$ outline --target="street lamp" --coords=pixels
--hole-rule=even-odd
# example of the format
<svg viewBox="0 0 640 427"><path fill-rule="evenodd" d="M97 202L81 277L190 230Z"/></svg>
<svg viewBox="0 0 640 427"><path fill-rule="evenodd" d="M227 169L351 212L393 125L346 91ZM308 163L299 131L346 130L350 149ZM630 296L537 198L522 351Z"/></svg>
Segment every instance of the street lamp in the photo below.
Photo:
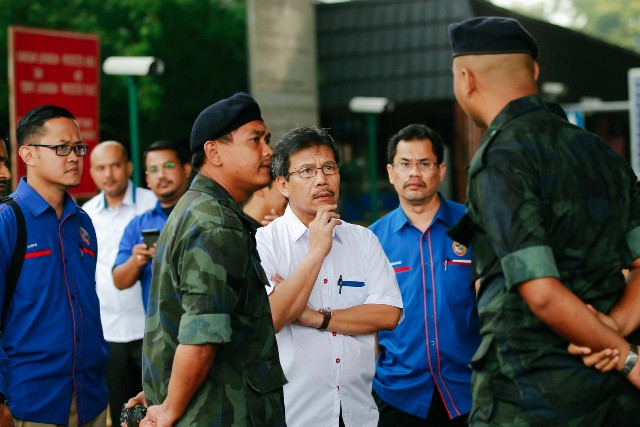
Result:
<svg viewBox="0 0 640 427"><path fill-rule="evenodd" d="M162 60L158 58L149 56L139 57L113 56L105 59L103 66L103 71L109 75L120 75L127 76L129 108L130 133L131 153L131 159L133 166L133 181L136 186L139 186L141 181L140 177L139 152L138 117L137 94L137 77L148 75L161 75L164 70L164 65Z"/></svg>
<svg viewBox="0 0 640 427"><path fill-rule="evenodd" d="M378 197L377 184L378 178L377 173L376 124L376 120L378 115L384 112L393 110L393 105L387 98L381 97L353 97L349 103L349 110L355 113L362 113L366 114L368 127L368 154L369 178L371 185L370 194L371 216L371 223L377 219Z"/></svg>

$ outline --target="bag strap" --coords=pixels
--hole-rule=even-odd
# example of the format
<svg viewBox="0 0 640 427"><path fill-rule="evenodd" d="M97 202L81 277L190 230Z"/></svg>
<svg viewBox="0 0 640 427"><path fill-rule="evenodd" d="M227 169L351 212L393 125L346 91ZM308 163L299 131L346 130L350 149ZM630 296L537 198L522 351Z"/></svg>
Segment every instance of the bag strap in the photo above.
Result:
<svg viewBox="0 0 640 427"><path fill-rule="evenodd" d="M10 206L14 211L16 219L17 231L17 235L16 242L9 267L5 277L5 297L2 309L2 317L0 317L0 329L4 329L4 320L8 310L20 275L26 251L26 225L23 212L13 198L8 196L1 199L0 201Z"/></svg>

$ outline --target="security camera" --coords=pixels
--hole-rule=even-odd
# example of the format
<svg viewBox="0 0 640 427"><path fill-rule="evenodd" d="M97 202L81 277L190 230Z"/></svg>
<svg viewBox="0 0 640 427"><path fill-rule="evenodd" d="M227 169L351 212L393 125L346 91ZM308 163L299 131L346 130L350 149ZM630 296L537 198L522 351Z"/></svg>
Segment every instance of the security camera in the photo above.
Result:
<svg viewBox="0 0 640 427"><path fill-rule="evenodd" d="M370 113L379 114L386 111L393 111L393 104L388 98L380 97L355 97L350 100L349 105L350 111L357 113Z"/></svg>
<svg viewBox="0 0 640 427"><path fill-rule="evenodd" d="M141 76L150 75L159 75L163 73L164 69L164 65L162 60L158 58L150 56L128 56L113 56L107 58L103 64L103 70L106 74L113 75Z"/></svg>

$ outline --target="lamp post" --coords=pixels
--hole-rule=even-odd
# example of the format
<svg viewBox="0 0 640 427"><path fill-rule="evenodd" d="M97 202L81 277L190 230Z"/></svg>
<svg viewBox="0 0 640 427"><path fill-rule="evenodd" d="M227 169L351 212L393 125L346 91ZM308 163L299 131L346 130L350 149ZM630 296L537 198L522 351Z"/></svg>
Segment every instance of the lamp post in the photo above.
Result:
<svg viewBox="0 0 640 427"><path fill-rule="evenodd" d="M141 167L139 161L139 151L138 111L137 80L138 76L153 75L161 75L164 70L164 65L162 60L151 56L139 57L111 56L107 58L103 64L103 71L109 75L120 75L127 76L129 112L130 132L131 159L133 167L133 181L136 186L139 186L141 182Z"/></svg>
<svg viewBox="0 0 640 427"><path fill-rule="evenodd" d="M369 179L371 184L370 195L370 205L371 223L377 219L378 203L378 194L377 183L378 179L377 168L377 147L376 138L377 116L385 111L392 111L393 105L387 98L381 97L353 97L349 103L349 109L353 112L366 114L368 133L368 157Z"/></svg>

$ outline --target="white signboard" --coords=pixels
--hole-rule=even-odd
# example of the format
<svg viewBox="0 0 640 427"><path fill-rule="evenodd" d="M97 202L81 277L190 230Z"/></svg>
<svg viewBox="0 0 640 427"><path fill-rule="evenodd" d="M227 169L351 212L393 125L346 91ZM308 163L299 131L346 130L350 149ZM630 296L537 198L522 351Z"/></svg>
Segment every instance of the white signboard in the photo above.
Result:
<svg viewBox="0 0 640 427"><path fill-rule="evenodd" d="M631 162L634 170L637 176L640 176L640 68L629 69L628 77L629 89L630 138L631 156Z"/></svg>

